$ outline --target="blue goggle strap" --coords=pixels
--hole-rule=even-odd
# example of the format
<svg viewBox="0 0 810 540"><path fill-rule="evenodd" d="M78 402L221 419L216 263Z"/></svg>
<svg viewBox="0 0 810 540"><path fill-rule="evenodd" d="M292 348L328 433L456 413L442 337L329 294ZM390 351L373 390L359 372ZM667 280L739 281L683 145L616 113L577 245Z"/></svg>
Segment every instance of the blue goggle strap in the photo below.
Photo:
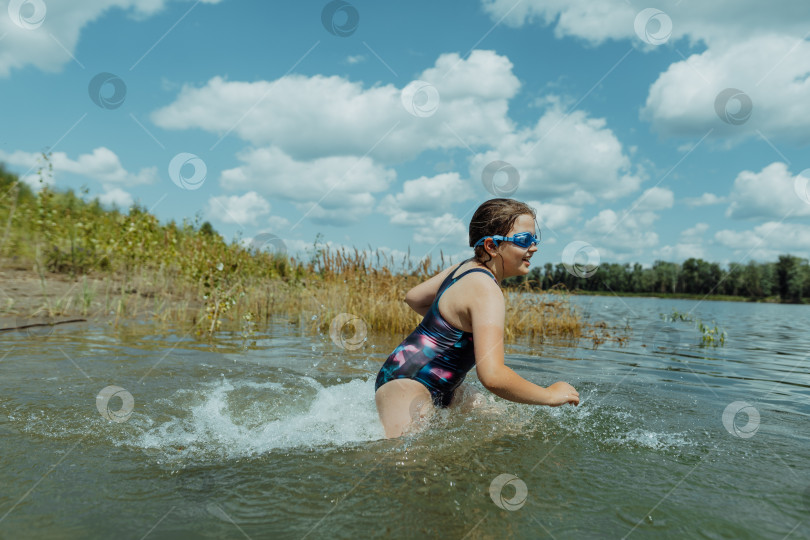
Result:
<svg viewBox="0 0 810 540"><path fill-rule="evenodd" d="M498 235L493 235L495 236L486 236L479 239L473 247L476 247L480 245L483 245L485 240L488 238L492 238L496 246L498 245L498 241L507 239L506 238L506 237Z"/></svg>
<svg viewBox="0 0 810 540"><path fill-rule="evenodd" d="M516 244L521 247L528 247L534 243L539 243L539 237L530 235L529 240L524 243L525 242L515 242L515 236L521 236L521 240L526 237L526 233L518 233L520 234L511 237L507 237L499 235L486 236L477 241L474 247L482 245L487 238L492 238L496 246L497 246L498 241L510 241Z"/></svg>

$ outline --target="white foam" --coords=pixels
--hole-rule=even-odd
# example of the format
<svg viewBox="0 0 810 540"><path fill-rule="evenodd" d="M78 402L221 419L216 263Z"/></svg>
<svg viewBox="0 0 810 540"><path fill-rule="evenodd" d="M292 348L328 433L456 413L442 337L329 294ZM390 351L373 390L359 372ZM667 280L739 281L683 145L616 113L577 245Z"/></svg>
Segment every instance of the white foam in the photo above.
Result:
<svg viewBox="0 0 810 540"><path fill-rule="evenodd" d="M621 445L625 445L634 443L641 446L655 450L677 448L694 444L678 433L661 433L637 428L619 436L608 439L605 441L616 443Z"/></svg>
<svg viewBox="0 0 810 540"><path fill-rule="evenodd" d="M631 411L608 406L589 406L592 395L585 395L581 405L575 408L565 406L548 409L542 411L556 422L570 431L601 442L627 447L643 447L656 450L663 450L695 445L682 433L672 433L655 431L641 427L633 427L633 424L645 423L643 418L636 419Z"/></svg>
<svg viewBox="0 0 810 540"><path fill-rule="evenodd" d="M294 387L272 382L230 381L223 377L219 382L205 385L194 393L199 404L178 408L177 415L164 422L150 426L133 440L125 442L139 447L179 452L184 455L212 453L226 457L237 457L260 454L271 450L328 445L338 445L377 440L385 436L379 420L374 400L374 381L358 379L327 387L308 377L296 377ZM169 399L169 403L181 403L188 400L188 391Z"/></svg>
<svg viewBox="0 0 810 540"><path fill-rule="evenodd" d="M230 458L259 455L275 450L321 447L329 448L381 440L385 435L375 407L373 377L325 386L310 377L288 374L279 383L221 379L211 383L201 383L196 389L180 391L156 404L163 409L154 415L144 415L130 423L138 426L140 432L129 440L118 442L146 449L160 450L169 457L187 458L211 456ZM539 408L496 401L489 394L486 405L474 411L482 422L490 422L496 431L526 428L539 413L571 432L607 443L627 447L644 447L656 450L678 448L694 444L681 433L658 432L633 426L633 416L627 410L598 407L579 407ZM455 411L440 410L430 423L432 428L443 430L456 424L452 420ZM153 418L167 418L159 422Z"/></svg>

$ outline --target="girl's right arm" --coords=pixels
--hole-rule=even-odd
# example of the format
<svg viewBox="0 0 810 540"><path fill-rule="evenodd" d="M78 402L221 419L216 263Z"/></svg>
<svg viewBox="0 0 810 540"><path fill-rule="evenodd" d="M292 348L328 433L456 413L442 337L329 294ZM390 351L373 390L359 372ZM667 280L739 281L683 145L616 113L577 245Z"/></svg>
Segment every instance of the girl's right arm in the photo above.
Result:
<svg viewBox="0 0 810 540"><path fill-rule="evenodd" d="M420 284L407 291L404 301L415 311L424 317L429 310L443 281L450 273L455 266L451 266Z"/></svg>
<svg viewBox="0 0 810 540"><path fill-rule="evenodd" d="M569 384L561 381L553 384L546 388L537 385L521 377L504 363L504 348L503 337L504 331L505 309L503 294L495 284L483 282L480 293L472 296L470 307L470 314L472 325L477 374L484 387L503 399L520 403L557 406L569 403L575 405L579 404L579 393Z"/></svg>

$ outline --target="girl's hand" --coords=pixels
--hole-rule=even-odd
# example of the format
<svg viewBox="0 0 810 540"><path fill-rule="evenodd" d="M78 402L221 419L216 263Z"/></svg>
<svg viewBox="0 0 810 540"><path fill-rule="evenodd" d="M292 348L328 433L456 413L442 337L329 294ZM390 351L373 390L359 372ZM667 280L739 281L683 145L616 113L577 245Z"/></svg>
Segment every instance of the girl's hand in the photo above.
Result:
<svg viewBox="0 0 810 540"><path fill-rule="evenodd" d="M569 403L575 406L579 404L579 393L569 384L565 382L559 381L547 387L549 394L549 401L546 405L553 406L560 406Z"/></svg>

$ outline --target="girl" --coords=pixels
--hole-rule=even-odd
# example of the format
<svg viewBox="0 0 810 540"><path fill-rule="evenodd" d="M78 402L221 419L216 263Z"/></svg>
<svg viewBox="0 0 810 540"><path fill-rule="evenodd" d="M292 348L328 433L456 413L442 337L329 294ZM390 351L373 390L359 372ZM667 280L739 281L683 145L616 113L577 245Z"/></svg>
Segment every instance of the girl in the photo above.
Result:
<svg viewBox="0 0 810 540"><path fill-rule="evenodd" d="M432 413L434 406L469 409L478 402L475 389L462 383L467 372L475 365L481 385L498 396L514 402L554 406L579 403L579 393L569 383L557 382L545 388L525 380L504 364L503 338L505 315L505 301L499 285L504 278L528 274L531 256L538 250L534 210L524 203L512 199L496 198L484 202L473 215L469 228L469 245L474 248L474 256L455 267L450 267L408 291L404 301L424 318L417 328L391 353L379 372L375 386L375 398L379 416L387 438L398 437L409 430L414 422Z"/></svg>

